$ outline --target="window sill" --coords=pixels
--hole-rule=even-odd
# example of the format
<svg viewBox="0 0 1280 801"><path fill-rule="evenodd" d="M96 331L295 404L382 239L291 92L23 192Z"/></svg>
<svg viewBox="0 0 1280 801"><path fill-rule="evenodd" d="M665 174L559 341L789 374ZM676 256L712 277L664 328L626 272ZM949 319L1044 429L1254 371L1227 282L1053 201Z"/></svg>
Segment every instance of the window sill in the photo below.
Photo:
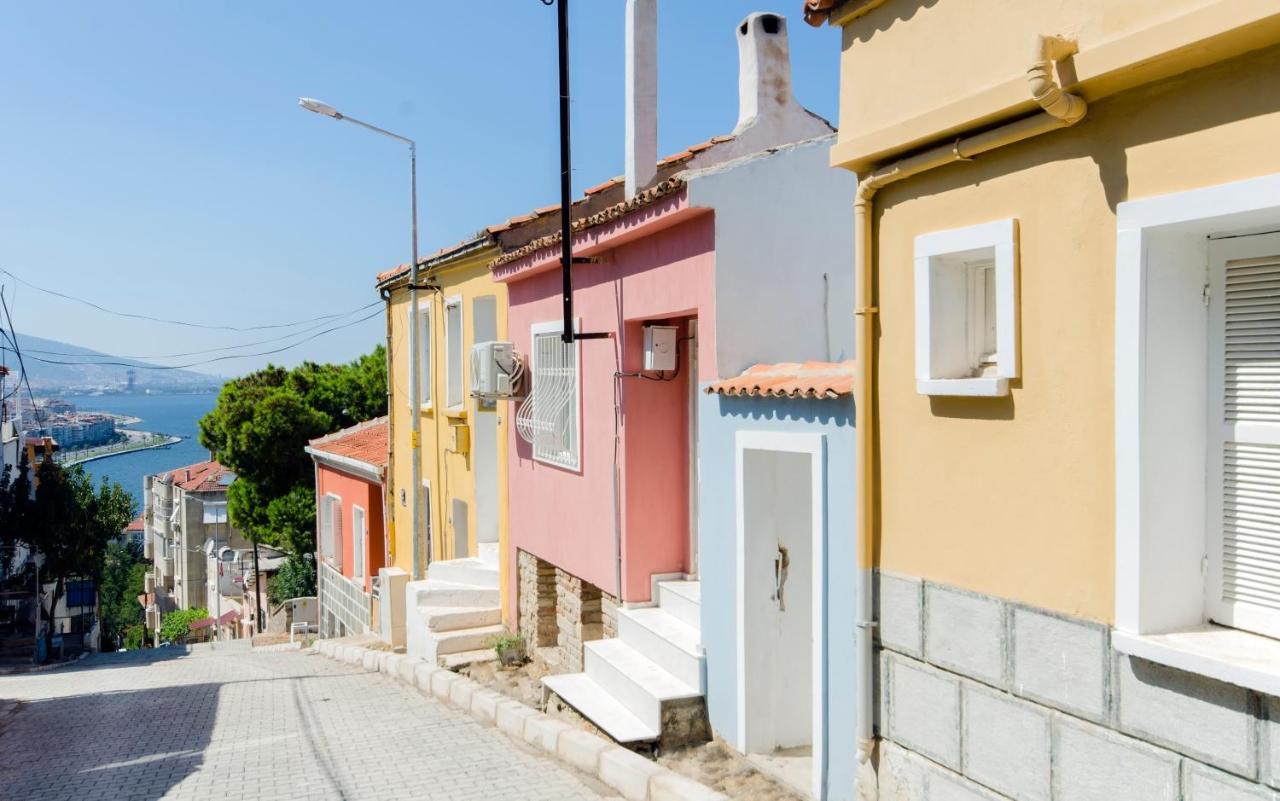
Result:
<svg viewBox="0 0 1280 801"><path fill-rule="evenodd" d="M466 419L468 415L465 406L457 406L453 407L446 408L446 415L451 418Z"/></svg>
<svg viewBox="0 0 1280 801"><path fill-rule="evenodd" d="M1207 624L1188 629L1156 635L1137 635L1113 629L1112 640L1115 651L1280 698L1280 641L1236 629Z"/></svg>
<svg viewBox="0 0 1280 801"><path fill-rule="evenodd" d="M949 396L995 397L1008 395L1008 378L961 378L959 379L917 379L917 390L920 395Z"/></svg>

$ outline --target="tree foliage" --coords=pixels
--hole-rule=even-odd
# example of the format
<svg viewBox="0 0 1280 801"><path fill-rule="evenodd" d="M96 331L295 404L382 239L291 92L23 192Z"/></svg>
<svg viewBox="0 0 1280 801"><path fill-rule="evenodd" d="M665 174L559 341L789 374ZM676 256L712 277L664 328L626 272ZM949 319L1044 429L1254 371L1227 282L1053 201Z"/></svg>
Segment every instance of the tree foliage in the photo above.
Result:
<svg viewBox="0 0 1280 801"><path fill-rule="evenodd" d="M282 565L277 573L268 583L268 597L271 604L279 604L294 598L311 596L315 594L316 577L314 561L307 555L291 554Z"/></svg>
<svg viewBox="0 0 1280 801"><path fill-rule="evenodd" d="M207 608L197 608L176 610L165 615L161 622L159 634L161 641L171 643L182 643L190 632L190 625L199 620L210 617Z"/></svg>
<svg viewBox="0 0 1280 801"><path fill-rule="evenodd" d="M228 510L232 523L252 540L278 547L297 555L314 551L315 500L313 463L305 448L310 440L386 413L386 350L381 346L347 365L305 363L293 369L271 366L225 384L213 410L200 421L200 442L238 477L228 491ZM314 595L314 567L310 587L303 595Z"/></svg>
<svg viewBox="0 0 1280 801"><path fill-rule="evenodd" d="M128 632L133 628L144 625L145 611L137 598L145 592L145 575L149 568L149 563L143 560L142 549L138 544L116 542L109 545L105 556L102 579L98 589L101 619L103 628L102 644L104 649L121 644L126 641Z"/></svg>

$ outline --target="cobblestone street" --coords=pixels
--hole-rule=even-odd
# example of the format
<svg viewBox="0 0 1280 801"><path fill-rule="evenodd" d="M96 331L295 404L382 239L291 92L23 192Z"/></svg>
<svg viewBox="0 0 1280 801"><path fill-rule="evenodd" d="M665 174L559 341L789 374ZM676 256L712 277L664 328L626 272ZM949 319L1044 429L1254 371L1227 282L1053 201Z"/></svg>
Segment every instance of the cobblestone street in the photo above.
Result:
<svg viewBox="0 0 1280 801"><path fill-rule="evenodd" d="M253 653L232 643L226 651L198 647L189 653L174 649L94 656L80 665L42 673L0 677L0 701L20 701L16 710L5 714L0 702L0 799L49 801L80 799L395 799L596 799L604 788L517 743L503 734L377 673L366 673L321 657L291 652Z"/></svg>

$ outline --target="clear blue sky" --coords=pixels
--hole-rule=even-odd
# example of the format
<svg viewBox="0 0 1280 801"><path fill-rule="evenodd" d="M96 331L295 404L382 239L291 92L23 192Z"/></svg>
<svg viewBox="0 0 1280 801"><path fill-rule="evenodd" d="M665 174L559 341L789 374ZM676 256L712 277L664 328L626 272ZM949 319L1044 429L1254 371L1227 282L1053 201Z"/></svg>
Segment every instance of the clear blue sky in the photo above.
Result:
<svg viewBox="0 0 1280 801"><path fill-rule="evenodd" d="M558 200L555 9L535 0L488 2L362 2L178 3L12 3L0 31L3 172L0 181L0 265L29 280L120 309L200 322L248 325L297 320L377 301L373 274L409 258L407 154L397 143L297 109L298 95L321 98L348 113L418 139L422 253L459 240L485 226ZM839 38L835 30L809 28L800 18L800 0L661 0L660 11L659 149L666 154L732 129L737 115L735 25L750 11L776 11L789 19L796 95L806 106L833 121L836 116ZM623 148L623 0L575 0L571 9L575 190L621 173ZM17 329L119 355L144 355L220 346L262 337L123 321L16 286ZM272 358L277 363L351 359L377 345L384 328L377 318ZM227 361L205 370L225 375L244 373L269 359Z"/></svg>

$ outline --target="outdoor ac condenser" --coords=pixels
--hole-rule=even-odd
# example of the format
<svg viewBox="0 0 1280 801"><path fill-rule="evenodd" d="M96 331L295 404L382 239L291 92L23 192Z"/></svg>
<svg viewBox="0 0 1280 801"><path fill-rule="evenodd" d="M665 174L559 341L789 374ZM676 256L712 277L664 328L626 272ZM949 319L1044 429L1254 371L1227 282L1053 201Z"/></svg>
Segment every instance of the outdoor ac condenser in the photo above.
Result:
<svg viewBox="0 0 1280 801"><path fill-rule="evenodd" d="M488 400L512 398L519 394L521 381L524 370L523 361L511 342L499 341L476 343L471 349L471 367L472 389L471 394L475 397Z"/></svg>

